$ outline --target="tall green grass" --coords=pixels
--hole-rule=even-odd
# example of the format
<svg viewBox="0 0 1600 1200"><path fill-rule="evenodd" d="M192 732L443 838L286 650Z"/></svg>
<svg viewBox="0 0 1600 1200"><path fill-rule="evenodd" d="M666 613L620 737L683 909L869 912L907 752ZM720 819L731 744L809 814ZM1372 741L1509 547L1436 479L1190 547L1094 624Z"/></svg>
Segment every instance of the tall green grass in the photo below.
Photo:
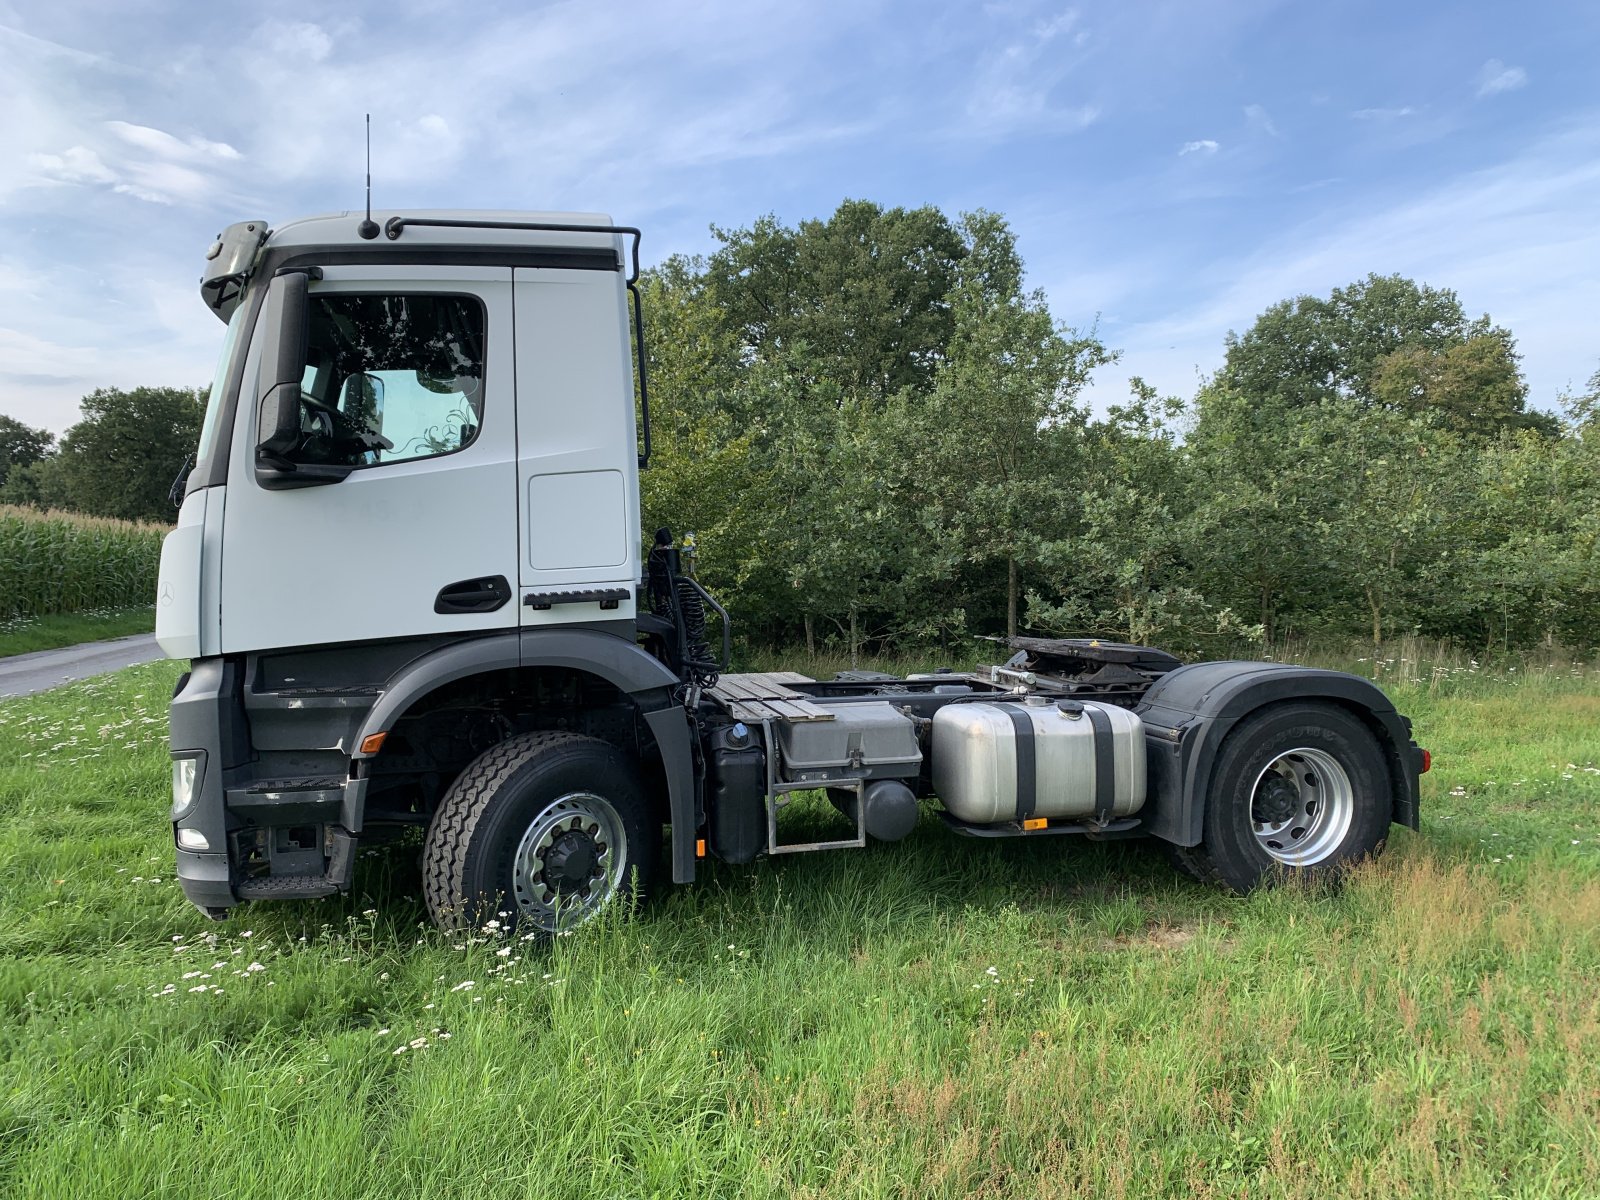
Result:
<svg viewBox="0 0 1600 1200"><path fill-rule="evenodd" d="M1397 830L1387 854L1332 893L1284 888L1238 900L1177 876L1148 845L1055 839L998 844L953 838L930 813L904 843L704 869L701 880L542 950L494 928L448 937L424 927L415 844L363 849L353 895L325 902L259 905L213 925L186 904L173 880L165 708L179 664L157 663L0 706L0 1196L29 1200L197 1197L522 1200L529 1197L1016 1198L1596 1197L1600 1159L1600 675L1507 663L1499 680L1467 663L1449 685L1399 684L1437 765L1423 781L1422 833Z"/></svg>
<svg viewBox="0 0 1600 1200"><path fill-rule="evenodd" d="M0 506L0 622L14 617L131 607L150 604L156 591L161 543L167 527L55 511L42 513L25 508Z"/></svg>

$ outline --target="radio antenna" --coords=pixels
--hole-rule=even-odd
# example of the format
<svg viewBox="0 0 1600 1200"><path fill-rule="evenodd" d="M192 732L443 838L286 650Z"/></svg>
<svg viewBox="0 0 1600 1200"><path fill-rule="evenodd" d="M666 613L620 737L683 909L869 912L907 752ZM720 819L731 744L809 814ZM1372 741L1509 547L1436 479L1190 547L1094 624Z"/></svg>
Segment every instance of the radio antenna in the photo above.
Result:
<svg viewBox="0 0 1600 1200"><path fill-rule="evenodd" d="M379 226L372 220L371 213L371 130L370 113L366 113L366 217L358 226L358 235L367 240L375 239L380 231Z"/></svg>

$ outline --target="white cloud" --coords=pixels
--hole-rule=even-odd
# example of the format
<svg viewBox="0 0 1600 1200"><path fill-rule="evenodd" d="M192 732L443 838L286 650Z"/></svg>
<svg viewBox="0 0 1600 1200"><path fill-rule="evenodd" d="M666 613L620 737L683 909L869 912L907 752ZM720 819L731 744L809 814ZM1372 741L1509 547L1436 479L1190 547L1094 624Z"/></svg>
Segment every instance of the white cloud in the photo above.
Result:
<svg viewBox="0 0 1600 1200"><path fill-rule="evenodd" d="M1086 59L1087 31L1076 29L1080 16L1069 8L1061 13L1007 29L996 47L981 55L966 105L968 132L987 136L1025 130L1033 132L1070 132L1086 128L1100 118L1100 106L1089 102L1064 102L1054 93ZM1013 15L996 7L985 10L992 19L1005 19Z"/></svg>
<svg viewBox="0 0 1600 1200"><path fill-rule="evenodd" d="M1043 19L1034 26L1034 37L1047 41L1059 35L1073 30L1079 21L1079 13L1073 9L1067 9L1054 16Z"/></svg>
<svg viewBox="0 0 1600 1200"><path fill-rule="evenodd" d="M203 203L215 197L219 188L213 175L202 169L208 161L240 159L239 153L230 146L197 138L185 142L155 128L113 121L105 125L125 146L112 142L103 143L101 152L79 144L58 153L32 153L27 158L37 172L32 183L109 187L111 191L156 204Z"/></svg>
<svg viewBox="0 0 1600 1200"><path fill-rule="evenodd" d="M330 55L334 42L332 35L322 27L314 23L269 21L258 30L257 35L270 53L293 63L298 67L307 61L315 63L324 61Z"/></svg>
<svg viewBox="0 0 1600 1200"><path fill-rule="evenodd" d="M1184 143L1178 152L1180 157L1195 154L1210 155L1216 153L1219 148L1219 143L1211 139L1201 139Z"/></svg>
<svg viewBox="0 0 1600 1200"><path fill-rule="evenodd" d="M71 147L59 154L37 153L29 155L29 160L46 180L68 184L107 184L117 182L118 176L108 168L95 151L80 145Z"/></svg>
<svg viewBox="0 0 1600 1200"><path fill-rule="evenodd" d="M1418 110L1411 106L1399 106L1397 107L1374 107L1355 110L1350 114L1352 118L1357 120L1385 122L1413 116Z"/></svg>
<svg viewBox="0 0 1600 1200"><path fill-rule="evenodd" d="M1508 67L1500 60L1492 58L1485 63L1477 75L1477 96L1484 97L1518 89L1527 84L1527 72L1521 67Z"/></svg>
<svg viewBox="0 0 1600 1200"><path fill-rule="evenodd" d="M1277 127L1264 107L1258 104L1246 105L1243 111L1247 121L1250 126L1273 137L1281 136Z"/></svg>
<svg viewBox="0 0 1600 1200"><path fill-rule="evenodd" d="M185 141L159 129L117 120L106 122L108 128L122 140L135 147L167 158L188 160L210 158L236 160L241 157L240 152L227 143L210 141L199 137L192 137Z"/></svg>

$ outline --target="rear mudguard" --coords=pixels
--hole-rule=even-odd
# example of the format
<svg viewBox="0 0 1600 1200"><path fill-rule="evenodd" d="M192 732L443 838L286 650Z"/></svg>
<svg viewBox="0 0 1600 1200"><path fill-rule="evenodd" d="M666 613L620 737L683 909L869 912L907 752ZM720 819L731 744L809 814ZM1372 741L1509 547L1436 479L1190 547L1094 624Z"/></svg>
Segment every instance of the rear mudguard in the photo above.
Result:
<svg viewBox="0 0 1600 1200"><path fill-rule="evenodd" d="M1145 723L1149 782L1142 826L1147 833L1178 845L1191 846L1201 842L1205 803L1218 753L1229 732L1244 718L1266 706L1282 702L1317 701L1336 704L1355 714L1374 733L1388 766L1393 821L1417 830L1422 753L1411 737L1411 724L1371 681L1346 673L1276 663L1216 662L1185 666L1163 677L1147 693L1135 711Z"/></svg>

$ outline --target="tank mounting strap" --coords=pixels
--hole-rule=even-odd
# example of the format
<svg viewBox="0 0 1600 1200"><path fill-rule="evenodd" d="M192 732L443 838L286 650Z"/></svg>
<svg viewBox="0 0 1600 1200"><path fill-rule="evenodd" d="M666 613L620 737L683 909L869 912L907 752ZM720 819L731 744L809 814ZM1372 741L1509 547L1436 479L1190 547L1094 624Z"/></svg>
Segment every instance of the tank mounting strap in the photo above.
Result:
<svg viewBox="0 0 1600 1200"><path fill-rule="evenodd" d="M1084 712L1092 724L1095 762L1094 802L1096 822L1104 824L1111 820L1115 804L1115 754L1111 722L1104 710L1094 705L1084 705Z"/></svg>
<svg viewBox="0 0 1600 1200"><path fill-rule="evenodd" d="M1032 818L1037 806L1037 775L1035 733L1032 719L1025 707L1006 705L1005 710L1013 725L1014 732L1016 788L1016 821Z"/></svg>

